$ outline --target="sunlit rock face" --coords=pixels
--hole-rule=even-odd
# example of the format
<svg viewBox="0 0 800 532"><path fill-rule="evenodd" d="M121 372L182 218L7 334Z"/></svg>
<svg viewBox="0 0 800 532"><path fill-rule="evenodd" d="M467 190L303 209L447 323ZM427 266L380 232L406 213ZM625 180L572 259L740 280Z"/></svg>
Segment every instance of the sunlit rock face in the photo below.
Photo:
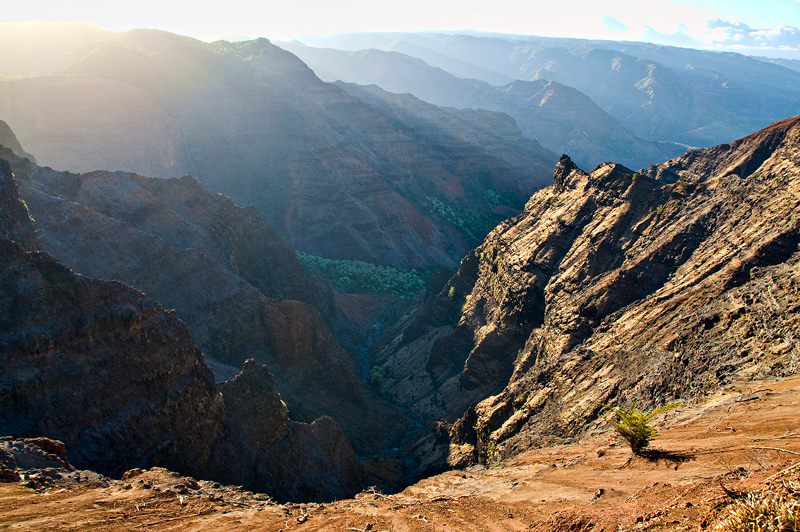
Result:
<svg viewBox="0 0 800 532"><path fill-rule="evenodd" d="M406 328L378 354L377 362L393 369L392 377L382 382L381 389L420 418L453 420L449 449L440 437L440 463L459 464L575 437L592 427L603 403L628 404L636 398L644 408L675 399L688 400L734 379L785 375L797 371L800 353L794 333L798 324L797 286L800 281L800 220L797 193L800 182L800 118L786 119L737 142L695 151L637 173L611 162L586 174L564 155L556 168L554 185L533 195L523 214L502 224L463 260L457 273Z"/></svg>

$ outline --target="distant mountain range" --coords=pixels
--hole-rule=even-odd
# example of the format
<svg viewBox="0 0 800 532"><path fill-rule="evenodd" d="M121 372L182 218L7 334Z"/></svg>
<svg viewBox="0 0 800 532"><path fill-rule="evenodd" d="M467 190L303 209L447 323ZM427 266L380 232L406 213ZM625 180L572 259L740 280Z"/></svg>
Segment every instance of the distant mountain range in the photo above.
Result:
<svg viewBox="0 0 800 532"><path fill-rule="evenodd" d="M674 142L691 146L703 147L733 140L774 121L800 113L800 95L795 89L800 79L800 71L734 53L718 53L642 43L537 37L530 36L473 33L469 34L419 32L415 33L354 33L323 37L302 37L306 45L354 51L374 49L397 52L416 58L461 78L475 78L494 85L505 85L515 80L544 80L557 82L583 92L602 109L640 138L651 141ZM321 76L349 75L358 70L360 83L390 83L391 75L381 67L360 68L356 66L340 67L344 59L332 60L333 55L312 57L316 52L287 43L287 47L326 70ZM370 64L359 56L351 56L350 60ZM571 153L576 160L582 160L582 154Z"/></svg>
<svg viewBox="0 0 800 532"><path fill-rule="evenodd" d="M519 211L529 194L549 183L557 155L523 136L507 114L438 108L411 98L399 100L390 94L372 91L369 106L357 99L363 94L320 81L301 60L264 40L210 44L155 30L135 30L90 43L61 57L57 74L0 81L0 113L39 162L58 169L80 171L107 168L160 177L190 175L241 204L253 204L272 227L300 250L334 259L356 259L381 264L422 267L452 266L499 221Z"/></svg>
<svg viewBox="0 0 800 532"><path fill-rule="evenodd" d="M642 167L683 153L687 147L675 143L647 141L637 136L600 108L583 93L560 83L539 79L532 81L514 81L503 86L492 85L483 80L459 78L440 68L431 66L420 59L405 54L371 49L351 52L329 48L314 48L295 41L280 45L297 55L325 81L341 80L365 85L374 84L390 92L409 93L423 100L437 105L461 108L485 109L505 112L515 119L524 135L539 142L545 147L559 153L572 153L579 165L591 168L604 161L615 160L634 168Z"/></svg>

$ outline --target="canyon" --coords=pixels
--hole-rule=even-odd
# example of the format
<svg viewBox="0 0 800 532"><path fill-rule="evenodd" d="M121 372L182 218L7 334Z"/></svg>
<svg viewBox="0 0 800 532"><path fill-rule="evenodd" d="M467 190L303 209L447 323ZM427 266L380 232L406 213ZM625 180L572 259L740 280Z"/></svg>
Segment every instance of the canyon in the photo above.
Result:
<svg viewBox="0 0 800 532"><path fill-rule="evenodd" d="M585 170L568 155L557 157L507 114L482 109L438 107L415 96L345 81L323 81L299 58L265 40L209 44L156 30L88 35L83 46L46 64L59 74L0 80L0 165L0 464L0 478L15 481L17 492L0 483L0 507L5 515L23 515L41 493L94 502L101 492L126 508L124 516L100 512L91 519L126 520L146 499L199 527L230 521L224 502L235 503L239 524L314 530L333 524L365 531L379 525L419 531L449 520L477 529L507 516L510 528L582 530L639 526L623 509L646 513L638 524L680 511L658 504L666 492L697 508L691 524L719 519L719 510L656 482L677 482L712 498L712 480L756 491L795 466L781 460L796 437L800 263L800 117L782 119L748 135L705 148L673 153L678 144L729 136L792 103L758 101L731 119L725 98L714 101L669 69L689 59L645 47L599 44L582 52L527 48L524 71L536 79L509 81L502 95L484 82L468 82L484 98L549 100L535 120L569 129L588 116L601 117L595 138L611 137L662 161L636 170L612 161ZM538 77L543 55L560 64L601 64L613 55L628 74L681 83L695 94L680 130L632 108L628 125L563 82L568 78L546 81ZM608 406L653 408L676 400L689 405L658 419L667 432L663 460L673 472L699 461L687 476L667 474L655 460L630 459L617 492L589 481L629 455L613 439ZM354 259L424 271L427 287L412 297L344 293L303 260L297 250L331 260ZM786 439L779 450L726 472L710 464L719 444L745 449L760 438ZM546 496L550 481L563 487L557 519L524 498ZM584 161L622 148L575 142L567 135L558 141L576 148ZM747 434L703 433L725 410ZM474 39L421 36L441 52L456 42L485 46ZM467 83L412 61L414 67L460 88ZM773 96L793 76L782 71L766 85ZM557 468L580 470L582 476L569 485ZM586 506L599 500L602 510L581 521ZM510 499L503 485L529 486ZM627 137L632 124L653 134ZM743 58L705 58L727 66ZM38 470L19 466L35 454ZM763 420L766 427L754 429L747 415ZM620 55L635 52L660 65ZM699 442L688 451L680 438ZM510 49L499 39L494 52Z"/></svg>

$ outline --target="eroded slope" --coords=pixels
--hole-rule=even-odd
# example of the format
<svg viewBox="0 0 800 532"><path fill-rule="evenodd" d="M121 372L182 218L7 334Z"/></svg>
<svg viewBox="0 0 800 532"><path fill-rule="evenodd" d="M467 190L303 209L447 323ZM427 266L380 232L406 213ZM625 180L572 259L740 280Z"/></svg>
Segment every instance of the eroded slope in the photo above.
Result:
<svg viewBox="0 0 800 532"><path fill-rule="evenodd" d="M531 446L582 434L601 410L597 402L625 404L640 398L644 407L709 391L734 378L753 378L797 372L800 351L797 340L800 224L800 119L782 121L735 143L687 154L638 174L616 164L603 164L587 175L564 156L556 169L555 185L532 196L523 214L499 226L479 248L465 258L458 272L405 330L375 359L392 373L381 389L423 419L460 419L451 430L450 463L480 459L499 453L513 454ZM408 393L411 382L421 384Z"/></svg>

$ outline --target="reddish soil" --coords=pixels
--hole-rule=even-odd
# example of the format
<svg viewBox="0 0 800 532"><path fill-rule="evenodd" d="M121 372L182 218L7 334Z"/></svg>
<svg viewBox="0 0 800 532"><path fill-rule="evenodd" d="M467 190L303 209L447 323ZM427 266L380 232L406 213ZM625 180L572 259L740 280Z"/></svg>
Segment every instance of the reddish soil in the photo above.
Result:
<svg viewBox="0 0 800 532"><path fill-rule="evenodd" d="M535 450L490 467L448 472L425 479L394 496L365 491L353 499L326 504L276 504L264 496L206 482L197 482L156 467L124 481L110 481L107 485L63 484L37 491L15 483L0 484L0 530L181 531L185 530L346 531L513 531L712 530L740 493L777 488L800 491L800 375L779 380L744 383L728 387L695 405L669 412L659 425L662 435L653 441L653 457L630 459L630 452L611 431L591 436L577 443Z"/></svg>

